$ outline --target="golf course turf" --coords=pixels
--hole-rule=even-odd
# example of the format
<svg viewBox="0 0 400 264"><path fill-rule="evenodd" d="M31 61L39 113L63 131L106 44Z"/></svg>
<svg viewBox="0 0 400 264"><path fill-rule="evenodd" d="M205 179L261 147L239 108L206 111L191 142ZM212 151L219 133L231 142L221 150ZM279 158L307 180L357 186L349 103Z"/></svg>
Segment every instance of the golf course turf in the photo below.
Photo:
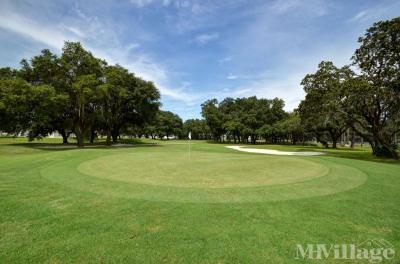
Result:
<svg viewBox="0 0 400 264"><path fill-rule="evenodd" d="M187 141L177 141L123 145L119 147L105 147L101 145L80 149L53 143L38 143L22 144L20 139L0 138L0 263L24 262L37 263L150 263L309 263L309 260L295 260L296 244L338 243L357 244L370 239L384 239L392 244L397 253L393 263L400 262L400 163L368 161L369 152L361 150L329 150L326 155L309 157L268 155L245 153L225 148L223 144L212 144L201 141L192 141L190 157ZM296 151L292 146L259 146L255 147ZM313 151L313 147L298 147L301 150ZM323 263L339 263L329 259Z"/></svg>

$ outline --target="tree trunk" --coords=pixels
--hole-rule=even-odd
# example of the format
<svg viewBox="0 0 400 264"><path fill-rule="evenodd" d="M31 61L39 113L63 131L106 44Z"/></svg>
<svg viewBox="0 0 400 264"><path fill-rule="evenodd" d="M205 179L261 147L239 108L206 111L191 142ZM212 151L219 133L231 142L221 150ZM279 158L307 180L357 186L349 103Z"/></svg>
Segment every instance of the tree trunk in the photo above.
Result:
<svg viewBox="0 0 400 264"><path fill-rule="evenodd" d="M106 145L110 146L111 144L111 131L112 130L108 129L107 130Z"/></svg>
<svg viewBox="0 0 400 264"><path fill-rule="evenodd" d="M373 149L373 155L377 156L378 157L384 157L389 158L398 159L398 155L394 147L387 144L385 144L378 139L376 137L374 144L370 144Z"/></svg>
<svg viewBox="0 0 400 264"><path fill-rule="evenodd" d="M58 131L60 135L61 135L63 140L63 144L68 144L68 136L69 136L65 131L64 129L59 129Z"/></svg>
<svg viewBox="0 0 400 264"><path fill-rule="evenodd" d="M250 139L251 137L251 143L254 144L256 143L256 136L255 135L251 135Z"/></svg>
<svg viewBox="0 0 400 264"><path fill-rule="evenodd" d="M111 133L113 143L117 143L118 139L119 131L118 129L114 128Z"/></svg>
<svg viewBox="0 0 400 264"><path fill-rule="evenodd" d="M337 139L332 139L332 148L336 149L337 147Z"/></svg>
<svg viewBox="0 0 400 264"><path fill-rule="evenodd" d="M84 136L83 129L82 129L78 127L78 128L75 129L75 133L77 141L77 145L79 148L83 148L84 146Z"/></svg>
<svg viewBox="0 0 400 264"><path fill-rule="evenodd" d="M333 130L329 131L329 134L331 138L332 142L332 148L336 149L337 147L337 143L339 139L340 141L340 137L344 134L341 132L336 131L338 130Z"/></svg>
<svg viewBox="0 0 400 264"><path fill-rule="evenodd" d="M326 140L322 139L321 135L316 134L318 135L316 135L317 142L320 142L323 146L325 148L329 148L328 142Z"/></svg>
<svg viewBox="0 0 400 264"><path fill-rule="evenodd" d="M352 129L350 141L350 148L353 149L355 144L355 131Z"/></svg>
<svg viewBox="0 0 400 264"><path fill-rule="evenodd" d="M92 129L90 135L90 143L93 144L94 142L94 141L96 134L94 129Z"/></svg>

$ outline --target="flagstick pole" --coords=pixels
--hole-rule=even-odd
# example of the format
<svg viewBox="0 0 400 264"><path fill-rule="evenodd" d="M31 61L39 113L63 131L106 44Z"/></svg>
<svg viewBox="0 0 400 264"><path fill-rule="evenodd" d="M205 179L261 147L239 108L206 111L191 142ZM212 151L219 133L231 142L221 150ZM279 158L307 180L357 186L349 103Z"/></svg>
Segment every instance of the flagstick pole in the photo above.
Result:
<svg viewBox="0 0 400 264"><path fill-rule="evenodd" d="M191 160L191 133L190 131L188 135L189 141L189 160Z"/></svg>

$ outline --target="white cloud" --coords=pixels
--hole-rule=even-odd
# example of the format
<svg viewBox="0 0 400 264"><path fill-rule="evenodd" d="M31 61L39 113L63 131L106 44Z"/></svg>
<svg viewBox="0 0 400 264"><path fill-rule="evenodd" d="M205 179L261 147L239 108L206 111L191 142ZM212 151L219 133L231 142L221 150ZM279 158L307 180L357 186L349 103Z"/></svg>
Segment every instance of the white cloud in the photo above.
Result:
<svg viewBox="0 0 400 264"><path fill-rule="evenodd" d="M294 11L299 12L303 14L306 13L311 14L315 16L322 16L326 14L327 12L328 5L329 3L324 0L278 0L269 8L274 12L275 12L279 14L284 14L288 12Z"/></svg>
<svg viewBox="0 0 400 264"><path fill-rule="evenodd" d="M233 80L238 79L238 76L230 74L230 75L227 76L228 81L229 80Z"/></svg>
<svg viewBox="0 0 400 264"><path fill-rule="evenodd" d="M311 52L306 52L302 55L294 56L288 54L281 59L286 63L283 65L276 65L276 68L270 69L249 75L240 75L241 80L250 80L245 84L238 87L223 96L243 97L254 96L271 99L275 97L282 98L285 102L285 111L291 111L298 107L299 102L304 98L305 94L300 83L306 74L316 72L318 63L323 60L332 62L339 67L343 66L350 63L350 58L355 49L353 43L345 44L332 43L332 44L317 48Z"/></svg>
<svg viewBox="0 0 400 264"><path fill-rule="evenodd" d="M271 7L272 10L277 12L280 13L284 13L290 10L291 9L298 7L301 3L301 1L297 0L277 0Z"/></svg>
<svg viewBox="0 0 400 264"><path fill-rule="evenodd" d="M90 17L80 10L76 10L79 14L80 19L75 19L75 23L80 23L79 29L63 24L54 24L50 25L39 23L25 15L19 14L10 9L4 8L0 10L0 27L20 35L36 42L42 43L50 47L56 48L58 53L63 46L65 40L75 41L79 41L96 56L106 60L111 64L120 64L144 79L153 81L160 91L163 96L167 96L175 100L186 102L192 101L191 96L182 89L176 89L170 88L170 82L169 77L172 73L166 70L164 66L158 63L149 55L145 53L136 51L141 46L137 43L132 43L126 46L120 45L113 31L101 24L96 17ZM101 38L100 35L106 35L108 38ZM85 38L88 37L86 32L90 33L90 39ZM134 53L130 53L133 49L135 49ZM100 28L102 30L93 30ZM106 30L108 34L104 34Z"/></svg>
<svg viewBox="0 0 400 264"><path fill-rule="evenodd" d="M74 27L69 26L65 26L63 27L77 36L81 38L85 38L86 36L86 34L80 30Z"/></svg>
<svg viewBox="0 0 400 264"><path fill-rule="evenodd" d="M126 47L126 48L128 51L136 49L140 47L140 44L138 43L131 43L127 46Z"/></svg>
<svg viewBox="0 0 400 264"><path fill-rule="evenodd" d="M400 6L399 2L394 2L393 4L387 5L378 5L368 9L363 10L354 15L350 20L350 22L370 22L368 21L374 22L377 20L381 20L382 18L389 17L391 17L387 15L394 11Z"/></svg>
<svg viewBox="0 0 400 264"><path fill-rule="evenodd" d="M354 21L359 21L365 19L366 15L367 17L368 12L365 10L363 11L362 11L356 14L351 20Z"/></svg>
<svg viewBox="0 0 400 264"><path fill-rule="evenodd" d="M302 98L304 98L304 91L300 87L300 83L304 75L302 74L294 74L285 78L267 78L255 81L250 82L242 87L237 87L233 92L229 93L235 97L241 97L256 96L260 98L266 98L271 99L277 97L283 99L285 102L285 110L290 111L297 107Z"/></svg>
<svg viewBox="0 0 400 264"><path fill-rule="evenodd" d="M213 33L209 33L198 35L195 39L197 43L202 45L206 44L211 41L215 40L219 38L219 33L215 33L217 32Z"/></svg>
<svg viewBox="0 0 400 264"><path fill-rule="evenodd" d="M191 6L191 5L190 1L186 0L130 0L130 2L136 6L136 7L141 8L148 6L152 4L158 4L162 6L168 6L172 4L174 4L175 7L180 8L187 8Z"/></svg>
<svg viewBox="0 0 400 264"><path fill-rule="evenodd" d="M130 0L130 2L138 7L140 7L140 8L148 5L154 2L154 0Z"/></svg>
<svg viewBox="0 0 400 264"><path fill-rule="evenodd" d="M217 61L220 63L221 64L232 61L232 57L228 56L223 58Z"/></svg>
<svg viewBox="0 0 400 264"><path fill-rule="evenodd" d="M198 4L199 3L194 3L192 6L191 11L195 14L199 14L203 12L204 11L204 7Z"/></svg>
<svg viewBox="0 0 400 264"><path fill-rule="evenodd" d="M65 40L75 40L76 38L71 35L64 33L60 32L60 28L55 27L49 27L45 25L40 25L33 20L21 15L14 13L2 8L0 11L0 27L6 30L14 32L32 40L40 42L45 44L51 47L57 48L61 48Z"/></svg>
<svg viewBox="0 0 400 264"><path fill-rule="evenodd" d="M96 56L104 59L111 64L118 64L126 68L131 72L135 73L135 75L142 78L153 82L160 91L162 96L166 96L172 99L188 103L193 102L193 97L185 91L186 86L178 88L170 88L170 84L169 75L172 73L168 71L161 64L155 63L153 58L144 52L137 54L136 51L134 55L130 54L131 49L138 48L134 43L125 48L121 47L102 49L88 48Z"/></svg>
<svg viewBox="0 0 400 264"><path fill-rule="evenodd" d="M186 1L175 1L175 3L176 7L187 8L190 6L190 2L185 0Z"/></svg>

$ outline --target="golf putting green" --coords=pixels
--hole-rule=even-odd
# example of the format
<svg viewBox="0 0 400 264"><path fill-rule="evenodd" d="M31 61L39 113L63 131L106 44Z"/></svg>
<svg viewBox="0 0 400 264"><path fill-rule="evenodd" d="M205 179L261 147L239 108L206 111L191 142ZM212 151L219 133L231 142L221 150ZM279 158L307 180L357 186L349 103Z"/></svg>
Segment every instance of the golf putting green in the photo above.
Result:
<svg viewBox="0 0 400 264"><path fill-rule="evenodd" d="M336 158L326 157L294 157L272 156L242 153L238 153L233 150L224 151L221 145L221 152L211 152L193 149L190 159L185 145L170 145L161 147L129 148L114 150L79 150L81 155L74 155L75 151L57 154L59 159L42 168L41 173L46 179L73 189L105 195L146 200L196 203L230 203L259 202L289 200L328 195L349 190L361 185L366 181L367 177L361 170L336 162ZM69 155L63 159L62 155Z"/></svg>
<svg viewBox="0 0 400 264"><path fill-rule="evenodd" d="M196 153L190 158L186 155L182 156L166 155L163 153L152 154L145 157L141 157L142 153L126 153L122 154L110 155L101 157L81 163L78 167L78 171L87 175L112 180L143 184L172 187L224 188L237 187L247 187L271 185L286 184L299 182L323 176L329 172L329 168L321 164L309 160L291 159L287 159L280 157L273 157L266 159L256 158L252 159L230 154L202 153Z"/></svg>

